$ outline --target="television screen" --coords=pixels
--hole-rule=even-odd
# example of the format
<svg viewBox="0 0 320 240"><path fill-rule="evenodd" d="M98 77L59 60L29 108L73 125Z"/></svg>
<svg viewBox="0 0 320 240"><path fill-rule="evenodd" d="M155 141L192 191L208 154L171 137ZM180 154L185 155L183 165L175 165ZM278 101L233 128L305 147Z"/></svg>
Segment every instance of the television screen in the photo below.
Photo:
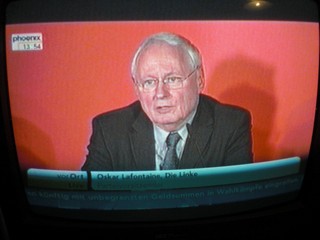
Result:
<svg viewBox="0 0 320 240"><path fill-rule="evenodd" d="M112 222L168 221L195 220L202 218L216 218L255 211L296 200L300 196L310 164L319 156L314 142L318 137L316 130L319 72L319 34L318 7L314 1L287 1L281 3L275 1L222 1L155 2L142 5L140 1L16 1L9 5L6 12L5 34L6 76L1 93L9 113L3 118L7 124L5 139L10 155L8 165L15 167L28 208L40 216L89 221ZM176 166L168 169L166 154L170 148L165 145L165 139L172 132L181 134L174 154Z"/></svg>

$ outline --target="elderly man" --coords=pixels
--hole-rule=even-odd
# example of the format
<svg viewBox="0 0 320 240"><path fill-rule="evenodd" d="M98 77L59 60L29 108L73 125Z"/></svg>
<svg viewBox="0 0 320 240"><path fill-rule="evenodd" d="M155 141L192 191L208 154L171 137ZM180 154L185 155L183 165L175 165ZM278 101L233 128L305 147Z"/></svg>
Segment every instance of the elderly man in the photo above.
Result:
<svg viewBox="0 0 320 240"><path fill-rule="evenodd" d="M197 48L186 39L178 35L170 33L160 33L151 36L142 43L134 55L131 66L131 71L134 87L138 100L129 106L96 116L93 121L93 131L88 148L88 154L82 170L109 171L142 170L161 170L199 168L251 163L252 159L251 120L249 113L242 109L222 104L212 98L201 93L204 87L204 76L201 55Z"/></svg>

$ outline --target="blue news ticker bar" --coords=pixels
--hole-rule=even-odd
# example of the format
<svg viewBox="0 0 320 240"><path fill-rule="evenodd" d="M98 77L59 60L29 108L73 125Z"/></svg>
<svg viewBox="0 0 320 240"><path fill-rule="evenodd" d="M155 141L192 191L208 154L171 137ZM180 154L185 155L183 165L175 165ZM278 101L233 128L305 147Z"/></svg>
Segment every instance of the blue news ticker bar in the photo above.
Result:
<svg viewBox="0 0 320 240"><path fill-rule="evenodd" d="M303 174L296 174L288 176L255 182L251 182L236 184L228 184L220 186L174 189L139 191L80 191L58 190L34 188L26 188L26 193L30 204L37 206L55 207L73 209L115 210L117 209L124 210L149 209L174 208L179 208L203 206L242 202L248 200L259 199L274 196L281 196L288 193L297 193L301 187L303 179Z"/></svg>
<svg viewBox="0 0 320 240"><path fill-rule="evenodd" d="M38 187L44 189L86 190L88 189L89 178L91 174L91 189L101 191L125 191L169 189L174 189L203 187L242 183L272 179L288 176L299 173L301 160L298 156L290 158L250 164L206 168L186 169L159 171L92 171L89 176L86 171L69 171L55 170L33 169L28 169L28 187Z"/></svg>
<svg viewBox="0 0 320 240"><path fill-rule="evenodd" d="M37 187L47 189L57 189L78 190L88 190L88 176L87 172L81 171L72 171L58 170L36 169L30 169L27 171L28 179L27 177L29 187Z"/></svg>

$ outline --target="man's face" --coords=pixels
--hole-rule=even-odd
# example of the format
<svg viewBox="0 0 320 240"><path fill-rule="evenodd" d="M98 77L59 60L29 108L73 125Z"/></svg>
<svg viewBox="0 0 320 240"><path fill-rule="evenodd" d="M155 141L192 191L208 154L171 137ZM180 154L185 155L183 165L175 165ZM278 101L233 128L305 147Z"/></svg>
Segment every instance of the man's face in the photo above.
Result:
<svg viewBox="0 0 320 240"><path fill-rule="evenodd" d="M203 81L198 71L192 74L188 79L183 82L183 87L178 89L169 89L162 81L166 78L171 76L186 77L194 70L191 66L190 59L182 49L178 47L174 47L166 44L155 44L150 46L142 52L138 60L135 78L140 83L148 79L159 79L160 82L154 90L150 92L144 92L141 87L135 86L135 90L145 112L152 122L161 128L167 131L171 131L178 130L185 123L186 119L196 108L198 101L199 95L203 88Z"/></svg>

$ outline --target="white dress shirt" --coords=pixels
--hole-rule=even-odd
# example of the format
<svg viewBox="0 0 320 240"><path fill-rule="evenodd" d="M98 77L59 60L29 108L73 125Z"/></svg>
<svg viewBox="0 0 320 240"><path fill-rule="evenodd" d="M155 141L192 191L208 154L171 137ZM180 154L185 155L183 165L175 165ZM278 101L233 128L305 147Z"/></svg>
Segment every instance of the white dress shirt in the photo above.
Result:
<svg viewBox="0 0 320 240"><path fill-rule="evenodd" d="M155 170L160 170L160 165L163 163L165 156L167 150L166 141L167 138L170 133L160 128L154 124L153 127L154 131L155 143L155 155L156 153L155 159L155 163L156 167ZM184 149L184 147L188 137L188 133L187 124L191 124L196 112L195 110L191 115L185 125L176 132L178 132L181 138L177 144L176 148L178 157L180 160Z"/></svg>

